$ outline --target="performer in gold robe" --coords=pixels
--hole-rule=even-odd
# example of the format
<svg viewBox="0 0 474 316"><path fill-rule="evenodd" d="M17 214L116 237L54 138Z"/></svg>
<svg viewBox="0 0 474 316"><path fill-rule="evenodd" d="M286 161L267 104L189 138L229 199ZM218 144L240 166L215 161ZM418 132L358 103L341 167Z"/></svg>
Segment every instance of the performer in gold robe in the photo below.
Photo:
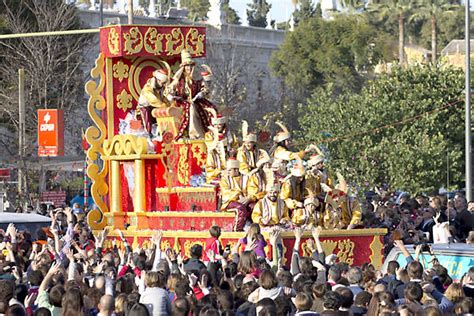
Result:
<svg viewBox="0 0 474 316"><path fill-rule="evenodd" d="M303 203L304 199L305 189L305 171L303 166L299 164L295 164L291 170L290 177L289 175L283 183L280 194L280 198L285 201L286 205L290 211L290 213L295 209L304 207Z"/></svg>
<svg viewBox="0 0 474 316"><path fill-rule="evenodd" d="M301 160L304 158L306 151L304 150L297 152L293 152L288 149L290 145L290 141L291 135L287 128L280 122L275 123L281 127L282 131L277 133L273 138L274 144L270 151L270 155L277 161L283 162L287 162L293 160Z"/></svg>
<svg viewBox="0 0 474 316"><path fill-rule="evenodd" d="M324 192L321 187L321 182L332 188L334 184L332 178L328 172L325 167L325 157L320 154L317 155L311 156L307 163L309 170L306 174L306 187L317 196L321 196Z"/></svg>
<svg viewBox="0 0 474 316"><path fill-rule="evenodd" d="M242 130L243 142L242 146L237 149L237 153L236 157L240 162L240 174L246 175L257 167L256 165L258 160L268 157L268 154L262 149L257 148L256 144L257 140L257 134L248 131L248 123L244 120L242 123Z"/></svg>
<svg viewBox="0 0 474 316"><path fill-rule="evenodd" d="M216 113L214 112L212 120L212 127L209 127L209 131L205 134L205 138L207 149L206 166L205 164L206 176L206 182L212 184L217 184L220 180L221 174L225 169L225 163L229 156L229 151L228 149L230 134L227 130L226 117L218 117Z"/></svg>
<svg viewBox="0 0 474 316"><path fill-rule="evenodd" d="M295 209L293 213L291 221L296 226L310 228L314 226L318 226L322 224L322 218L321 213L317 212L317 207L319 203L318 199L311 193L305 198L304 203L304 207Z"/></svg>
<svg viewBox="0 0 474 316"><path fill-rule="evenodd" d="M251 171L245 176L243 176L246 184L246 189L247 195L250 201L249 206L250 213L257 202L263 198L266 194L266 190L267 184L273 184L275 178L272 171L270 164L270 157L265 153L262 158L259 159L256 164L256 168Z"/></svg>
<svg viewBox="0 0 474 316"><path fill-rule="evenodd" d="M252 215L252 221L264 227L268 226L281 225L289 225L290 219L288 215L288 209L286 206L284 201L278 198L279 192L279 185L273 185L268 188L268 192L263 199L258 201L253 210Z"/></svg>
<svg viewBox="0 0 474 316"><path fill-rule="evenodd" d="M141 90L138 102L138 110L139 110L144 129L151 135L152 131L152 113L151 113L154 108L165 108L170 105L165 95L166 87L168 80L168 71L165 69L158 69L153 72L153 77L148 80Z"/></svg>
<svg viewBox="0 0 474 316"><path fill-rule="evenodd" d="M360 204L357 199L348 195L348 187L346 182L340 173L337 174L338 180L338 184L333 189L324 184L321 185L326 194L325 202L326 204L323 220L323 225L325 229L341 229L346 228L350 230L361 223L362 213Z"/></svg>
<svg viewBox="0 0 474 316"><path fill-rule="evenodd" d="M226 173L222 175L220 182L221 198L221 210L226 211L234 211L236 215L234 227L234 231L242 231L249 216L248 211L248 205L250 201L246 195L245 188L243 185L243 180L239 172L240 163L234 158L230 158L226 163Z"/></svg>

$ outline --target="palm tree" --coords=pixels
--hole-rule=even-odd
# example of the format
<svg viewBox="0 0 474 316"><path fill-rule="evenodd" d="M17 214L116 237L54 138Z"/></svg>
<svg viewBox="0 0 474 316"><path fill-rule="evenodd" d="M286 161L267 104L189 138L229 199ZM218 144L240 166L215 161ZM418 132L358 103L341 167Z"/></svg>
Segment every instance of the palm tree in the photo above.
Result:
<svg viewBox="0 0 474 316"><path fill-rule="evenodd" d="M438 18L441 14L454 12L454 9L459 5L453 5L451 0L417 0L416 5L416 10L410 19L414 20L429 19L431 22L431 40L432 62L435 63L437 59L437 28Z"/></svg>
<svg viewBox="0 0 474 316"><path fill-rule="evenodd" d="M401 65L405 64L405 56L404 52L405 44L405 22L412 12L414 7L413 1L407 0L381 0L377 1L371 1L369 4L369 10L379 13L383 17L392 16L396 16L398 22L399 34L399 61Z"/></svg>
<svg viewBox="0 0 474 316"><path fill-rule="evenodd" d="M340 4L342 9L340 13L349 15L357 17L356 18L357 22L366 22L367 20L367 15L363 14L366 8L366 1L364 0L340 0Z"/></svg>
<svg viewBox="0 0 474 316"><path fill-rule="evenodd" d="M365 3L367 3L363 0L341 0L340 3L342 8L352 13L353 12L359 12L365 8Z"/></svg>

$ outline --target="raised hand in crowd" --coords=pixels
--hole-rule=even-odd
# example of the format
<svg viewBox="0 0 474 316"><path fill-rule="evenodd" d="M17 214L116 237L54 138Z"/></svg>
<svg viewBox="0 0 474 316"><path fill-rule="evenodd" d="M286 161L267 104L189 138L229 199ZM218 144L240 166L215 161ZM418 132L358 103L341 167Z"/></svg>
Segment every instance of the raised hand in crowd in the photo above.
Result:
<svg viewBox="0 0 474 316"><path fill-rule="evenodd" d="M160 230L155 230L153 234L151 240L154 245L159 249L160 249L161 245L162 238L163 236L163 232Z"/></svg>

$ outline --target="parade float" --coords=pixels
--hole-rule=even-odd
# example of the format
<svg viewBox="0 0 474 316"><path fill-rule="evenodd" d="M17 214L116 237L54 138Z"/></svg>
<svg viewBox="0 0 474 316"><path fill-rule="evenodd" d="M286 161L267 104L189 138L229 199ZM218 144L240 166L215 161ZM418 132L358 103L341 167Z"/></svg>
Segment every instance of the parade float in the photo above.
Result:
<svg viewBox="0 0 474 316"><path fill-rule="evenodd" d="M117 236L116 229L122 230L125 236L134 247L151 248L150 238L155 230L163 230L163 248L171 247L187 256L192 245L198 243L204 246L212 224L222 227L221 243L232 245L246 233L233 231L235 214L219 210L219 187L202 183L203 172L207 154L205 139L193 139L180 137L180 118L184 114L182 108L173 103L154 109L151 113L154 123L154 138L143 132L144 127L135 115L142 90L157 69L167 69L166 75L171 77L180 67L182 50L186 50L194 60L206 59L206 28L201 26L114 25L100 28L100 53L91 72L92 80L86 84L86 91L89 96L88 112L94 124L86 130L86 139L89 144L87 155L87 173L92 181L91 192L95 205L86 218L95 233L106 228L110 230L109 241ZM354 229L350 230L324 230L320 235L326 252L336 254L340 261L358 265L370 261L377 267L381 266L383 258L383 237L386 233L386 229ZM284 257L289 260L294 242L294 233L289 230L282 233ZM303 252L307 252L306 239L310 236L309 232L304 235L302 243ZM268 239L268 232L263 234ZM267 249L270 257L271 249Z"/></svg>

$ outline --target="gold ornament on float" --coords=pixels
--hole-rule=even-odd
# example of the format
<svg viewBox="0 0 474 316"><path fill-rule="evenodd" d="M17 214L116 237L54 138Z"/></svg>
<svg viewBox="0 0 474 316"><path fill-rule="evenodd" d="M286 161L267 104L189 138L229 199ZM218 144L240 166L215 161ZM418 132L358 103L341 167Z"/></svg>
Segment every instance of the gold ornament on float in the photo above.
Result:
<svg viewBox="0 0 474 316"><path fill-rule="evenodd" d="M143 36L139 30L138 27L132 27L129 32L130 33L124 33L124 50L127 55L130 55L138 53L142 50L143 46Z"/></svg>
<svg viewBox="0 0 474 316"><path fill-rule="evenodd" d="M200 143L193 143L191 149L193 156L197 161L197 164L200 166L204 166L206 161L206 146L204 142Z"/></svg>
<svg viewBox="0 0 474 316"><path fill-rule="evenodd" d="M119 52L119 35L116 30L115 28L111 28L111 29L108 35L108 48L110 53L114 55L117 55Z"/></svg>
<svg viewBox="0 0 474 316"><path fill-rule="evenodd" d="M100 80L98 84L93 80L88 81L85 86L86 93L89 95L88 108L88 113L95 125L88 128L85 134L86 139L90 146L87 152L87 162L88 160L87 174L92 181L91 194L98 209L92 209L87 216L87 222L92 229L103 229L107 223L104 214L109 211L105 198L108 193L108 186L106 180L108 172L108 164L100 164L94 163L104 155L103 149L103 145L106 135L106 129L105 124L98 113L104 111L106 107L106 102L102 94L105 86L105 74L104 69L105 61L105 57L102 52L96 60L95 65L91 72L91 77Z"/></svg>
<svg viewBox="0 0 474 316"><path fill-rule="evenodd" d="M114 65L113 68L113 76L121 82L122 82L124 78L128 78L129 74L128 72L129 70L129 66L125 64L121 61L120 61Z"/></svg>
<svg viewBox="0 0 474 316"><path fill-rule="evenodd" d="M164 37L164 34L158 32L156 28L149 28L145 34L145 40L144 45L146 52L151 53L156 55L160 55L163 51L163 45L162 41Z"/></svg>
<svg viewBox="0 0 474 316"><path fill-rule="evenodd" d="M133 135L116 135L110 140L105 140L103 145L104 149L104 157L117 156L122 156L135 155L146 154L148 149L147 139L145 137L141 137Z"/></svg>
<svg viewBox="0 0 474 316"><path fill-rule="evenodd" d="M172 29L171 34L167 34L165 35L166 39L166 51L168 56L170 56L178 54L182 51L185 46L184 43L184 36L180 29L179 28L176 28Z"/></svg>
<svg viewBox="0 0 474 316"><path fill-rule="evenodd" d="M117 107L125 112L129 109L132 108L132 96L129 94L127 92L124 88L120 94L116 96L117 106Z"/></svg>
<svg viewBox="0 0 474 316"><path fill-rule="evenodd" d="M194 28L191 28L186 35L185 42L185 49L186 49L192 54L197 56L201 56L204 52L204 45L205 35L203 34L199 34L198 30Z"/></svg>
<svg viewBox="0 0 474 316"><path fill-rule="evenodd" d="M188 146L184 145L186 146L180 146L179 153L180 158L178 164L178 181L182 184L188 184L189 174L188 152Z"/></svg>

